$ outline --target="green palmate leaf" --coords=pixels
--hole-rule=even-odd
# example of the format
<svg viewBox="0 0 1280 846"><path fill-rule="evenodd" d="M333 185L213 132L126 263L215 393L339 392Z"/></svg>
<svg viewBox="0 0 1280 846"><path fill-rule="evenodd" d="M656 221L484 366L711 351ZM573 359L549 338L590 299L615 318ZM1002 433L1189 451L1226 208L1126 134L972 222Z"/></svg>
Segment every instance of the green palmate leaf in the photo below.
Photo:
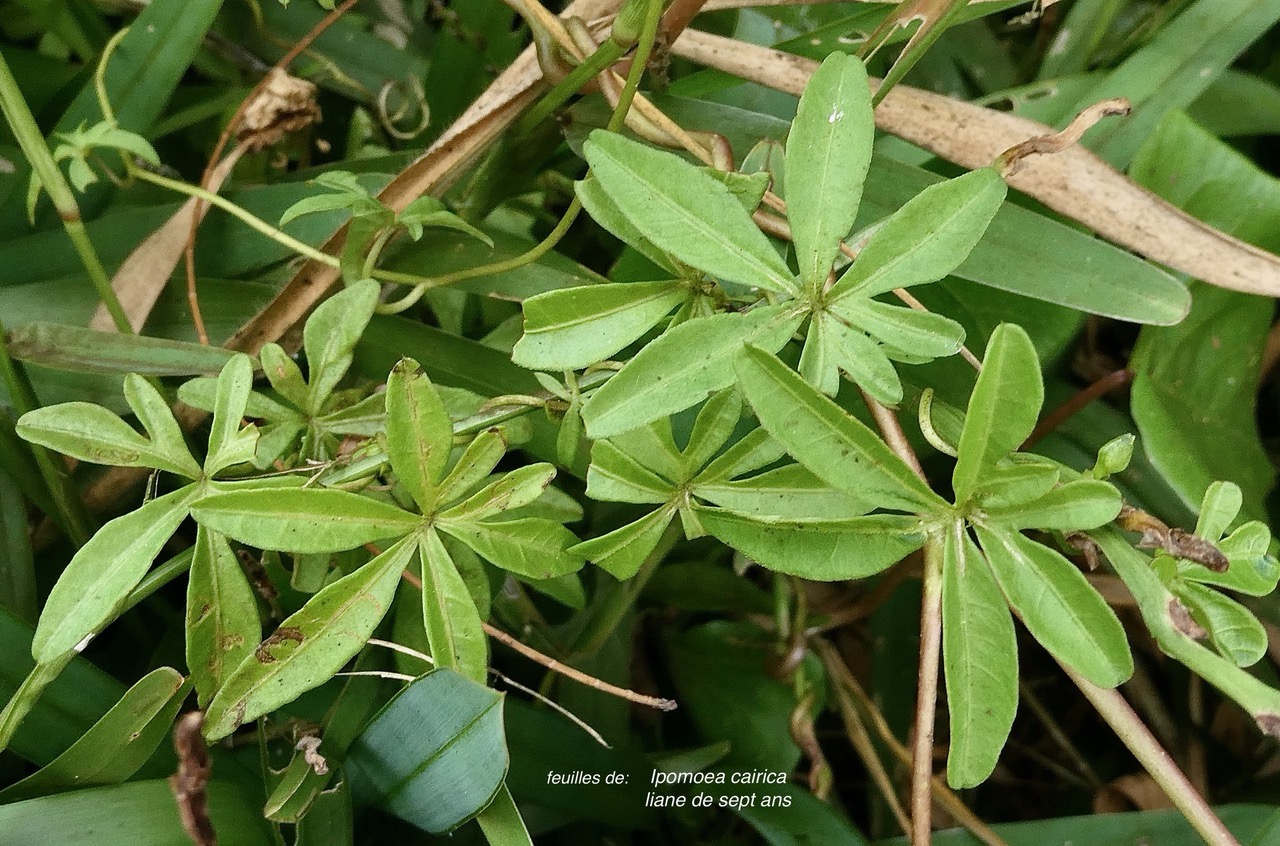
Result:
<svg viewBox="0 0 1280 846"><path fill-rule="evenodd" d="M733 357L746 344L752 344L772 352L782 347L800 322L801 316L784 306L761 307L747 313L720 314L687 322L673 328L639 352L620 372L596 391L583 407L583 417L588 436L594 438L609 437L688 408L711 393L728 387L734 382Z"/></svg>
<svg viewBox="0 0 1280 846"><path fill-rule="evenodd" d="M1076 531L1094 528L1110 522L1119 514L1122 504L1120 493L1110 483L1094 480L1080 480L1066 483L1035 499L984 510L990 521L1014 530L1032 528L1065 531Z"/></svg>
<svg viewBox="0 0 1280 846"><path fill-rule="evenodd" d="M657 546L676 512L675 505L669 505L599 537L581 542L570 548L571 553L581 556L621 580L629 579L637 573L645 561Z"/></svg>
<svg viewBox="0 0 1280 846"><path fill-rule="evenodd" d="M302 407L313 413L317 413L350 366L354 347L372 316L381 287L370 279L352 285L317 307L304 325L303 337L309 365L309 385L308 402Z"/></svg>
<svg viewBox="0 0 1280 846"><path fill-rule="evenodd" d="M983 168L949 181L930 186L905 204L878 228L855 260L827 296L827 302L835 302L846 296L871 297L899 287L907 287L939 280L958 267L978 242L1003 201L1007 189L1000 176L992 168Z"/></svg>
<svg viewBox="0 0 1280 846"><path fill-rule="evenodd" d="M147 674L129 689L118 702L82 736L53 761L35 773L0 791L0 802L9 803L52 793L101 785L117 784L129 778L149 759L167 735L173 720L189 690L184 677L172 668L162 667Z"/></svg>
<svg viewBox="0 0 1280 846"><path fill-rule="evenodd" d="M1098 686L1115 687L1132 675L1133 665L1124 631L1115 615L1075 566L1059 554L1018 533L979 524L976 529L982 548L1009 602L1034 637L1056 658Z"/></svg>
<svg viewBox="0 0 1280 846"><path fill-rule="evenodd" d="M465 501L441 514L439 520L470 522L483 520L509 510L520 508L537 500L548 486L556 474L555 467L542 463L521 467L506 474Z"/></svg>
<svg viewBox="0 0 1280 846"><path fill-rule="evenodd" d="M309 489L272 489L214 493L199 500L191 512L202 525L257 548L299 553L325 553L355 548L377 540L404 535L420 525L421 517L361 495L337 490Z"/></svg>
<svg viewBox="0 0 1280 846"><path fill-rule="evenodd" d="M400 540L354 572L326 586L289 617L240 664L226 680L207 709L204 735L212 741L230 734L239 725L270 712L329 679L360 650L383 617L392 600L395 588L416 547L416 535Z"/></svg>
<svg viewBox="0 0 1280 846"><path fill-rule="evenodd" d="M218 379L208 451L204 471L210 477L231 466L253 460L257 439L257 433L255 428L241 429L241 421L245 414L249 396L252 390L253 375L251 362L247 356L239 353L225 365Z"/></svg>
<svg viewBox="0 0 1280 846"><path fill-rule="evenodd" d="M913 354L930 359L953 355L959 351L965 339L965 332L962 326L949 318L930 312L922 312L873 300L849 297L831 305L830 311L852 327L859 329L895 349L909 351Z"/></svg>
<svg viewBox="0 0 1280 846"><path fill-rule="evenodd" d="M232 352L223 348L188 342L43 322L34 322L12 329L7 338L8 352L16 359L46 367L83 373L138 374L156 376L185 376L216 373L233 356Z"/></svg>
<svg viewBox="0 0 1280 846"><path fill-rule="evenodd" d="M588 496L598 500L644 504L658 504L666 502L675 491L674 484L654 473L616 445L614 441L598 440L592 445L591 462L587 475Z"/></svg>
<svg viewBox="0 0 1280 846"><path fill-rule="evenodd" d="M448 669L438 669L410 683L378 713L354 742L345 767L355 797L362 802L378 804L395 815L433 834L449 832L484 809L500 789L508 764L502 714L502 695Z"/></svg>
<svg viewBox="0 0 1280 846"><path fill-rule="evenodd" d="M1220 653L1240 667L1252 666L1266 654L1268 643L1266 631L1255 615L1239 603L1219 592L1192 582L1183 581L1175 585L1173 591L1191 612L1193 617L1206 629L1213 644Z"/></svg>
<svg viewBox="0 0 1280 846"><path fill-rule="evenodd" d="M618 134L595 131L584 146L583 153L604 190L623 213L646 238L684 262L726 280L783 293L795 293L791 272L739 202L723 184L673 154L641 145Z"/></svg>
<svg viewBox="0 0 1280 846"><path fill-rule="evenodd" d="M958 447L958 460L952 477L957 502L963 502L969 498L983 474L999 460L1020 446L1034 428L1043 400L1043 387L1036 350L1025 330L1015 324L1000 324L991 336L982 369L969 401L964 427Z"/></svg>
<svg viewBox="0 0 1280 846"><path fill-rule="evenodd" d="M581 568L583 561L581 557L570 552L569 548L577 540L571 532L559 523L541 518L521 518L492 523L449 522L440 524L440 530L461 541L482 557L499 567L520 576L533 579L548 579L574 572Z"/></svg>
<svg viewBox="0 0 1280 846"><path fill-rule="evenodd" d="M836 520L861 515L875 508L879 503L830 486L800 464L790 464L748 478L704 484L695 479L689 490L697 497L732 511L767 517L802 519L810 518Z"/></svg>
<svg viewBox="0 0 1280 846"><path fill-rule="evenodd" d="M806 85L786 144L786 165L790 180L787 195L787 216L791 227L801 278L816 289L824 283L839 249L839 243L853 228L871 155L875 128L866 71L859 59L837 52L828 56Z"/></svg>
<svg viewBox="0 0 1280 846"><path fill-rule="evenodd" d="M916 518L896 515L873 515L842 520L764 521L752 515L699 507L695 510L705 529L719 539L769 569L819 581L831 581L864 578L879 572L922 546L925 537Z"/></svg>
<svg viewBox="0 0 1280 846"><path fill-rule="evenodd" d="M507 443L501 429L493 428L479 433L467 446L440 486L439 502L451 502L469 493L484 481L498 464L505 452Z"/></svg>
<svg viewBox="0 0 1280 846"><path fill-rule="evenodd" d="M1016 636L1008 606L989 564L959 521L948 530L943 542L943 580L942 595L943 655L951 737L948 758L948 783L954 788L974 787L987 779L993 770L1010 732L1018 703L1018 660Z"/></svg>
<svg viewBox="0 0 1280 846"><path fill-rule="evenodd" d="M479 613L467 587L437 533L431 529L419 537L419 555L421 563L423 621L436 667L448 667L477 682L484 683L488 664L487 642Z"/></svg>
<svg viewBox="0 0 1280 846"><path fill-rule="evenodd" d="M435 503L438 484L444 475L451 449L453 431L450 416L433 384L420 370L416 362L406 359L398 363L388 378L386 396L387 420L387 454L398 479L425 514Z"/></svg>
<svg viewBox="0 0 1280 846"><path fill-rule="evenodd" d="M513 360L524 367L548 370L569 370L580 369L608 358L642 337L674 309L689 299L693 292L684 282L671 281L605 284L542 293L524 301L524 334L513 350Z"/></svg>
<svg viewBox="0 0 1280 846"><path fill-rule="evenodd" d="M250 655L261 638L262 633L256 598L236 556L224 537L204 526L198 526L195 549L188 580L186 622L186 659L197 693L199 707L205 707L228 675Z"/></svg>
<svg viewBox="0 0 1280 846"><path fill-rule="evenodd" d="M907 511L934 512L946 508L946 504L897 457L879 437L829 399L820 394L774 356L759 348L749 347L736 360L740 386L762 425L794 458L827 483L856 497L871 498L884 507Z"/></svg>
<svg viewBox="0 0 1280 846"><path fill-rule="evenodd" d="M32 644L32 657L40 664L54 663L74 650L86 637L96 634L113 618L121 604L141 579L172 534L187 516L190 505L198 496L197 486L190 485L151 501L134 511L108 522L77 552L54 586L43 608Z"/></svg>

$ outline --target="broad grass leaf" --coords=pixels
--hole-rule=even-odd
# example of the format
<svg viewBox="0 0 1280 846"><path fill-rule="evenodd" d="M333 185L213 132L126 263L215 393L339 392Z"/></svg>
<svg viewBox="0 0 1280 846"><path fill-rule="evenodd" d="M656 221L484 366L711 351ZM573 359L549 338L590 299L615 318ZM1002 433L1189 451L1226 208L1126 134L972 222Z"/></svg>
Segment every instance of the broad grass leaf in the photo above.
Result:
<svg viewBox="0 0 1280 846"><path fill-rule="evenodd" d="M113 619L120 605L143 577L162 548L189 513L189 507L199 494L197 486L189 485L149 502L137 509L108 522L79 550L59 577L44 605L31 646L32 657L40 664L54 663L76 649L86 637L96 634Z"/></svg>
<svg viewBox="0 0 1280 846"><path fill-rule="evenodd" d="M690 407L711 393L725 388L734 383L733 357L748 343L771 351L780 350L801 320L800 316L784 306L766 306L747 313L720 314L687 322L673 328L641 350L620 372L597 390L583 407L583 418L588 436L597 439L618 434Z"/></svg>
<svg viewBox="0 0 1280 846"><path fill-rule="evenodd" d="M132 373L154 376L214 375L235 354L226 349L191 342L131 334L46 322L33 322L11 329L6 341L10 355L22 361L56 369L85 373L127 374Z"/></svg>
<svg viewBox="0 0 1280 846"><path fill-rule="evenodd" d="M1004 200L1007 187L997 172L990 168L982 168L951 180L930 186L910 200L881 225L829 293L827 300L832 303L846 296L867 298L893 290L940 280L958 267L976 246Z"/></svg>
<svg viewBox="0 0 1280 846"><path fill-rule="evenodd" d="M865 69L860 59L838 52L828 56L807 83L786 143L786 167L788 179L787 212L802 280L816 290L825 283L841 241L853 229L871 156L874 128L870 91Z"/></svg>
<svg viewBox="0 0 1280 846"><path fill-rule="evenodd" d="M410 683L377 714L354 741L345 766L355 799L363 803L373 803L429 833L444 834L481 812L500 790L508 765L501 694L447 668L434 670Z"/></svg>
<svg viewBox="0 0 1280 846"><path fill-rule="evenodd" d="M488 658L487 640L481 624L481 617L463 579L440 538L433 529L421 534L418 544L422 578L422 600L423 620L436 667L448 667L477 682L484 683L487 674Z"/></svg>
<svg viewBox="0 0 1280 846"><path fill-rule="evenodd" d="M768 569L818 581L835 581L864 578L887 568L924 544L924 537L915 518L898 515L873 515L840 520L764 521L753 515L700 507L695 510L705 529L726 544L738 550Z"/></svg>
<svg viewBox="0 0 1280 846"><path fill-rule="evenodd" d="M671 153L649 147L614 133L595 131L582 148L596 178L615 204L646 238L685 263L725 280L786 294L796 293L790 270L741 204L724 184Z"/></svg>
<svg viewBox="0 0 1280 846"><path fill-rule="evenodd" d="M212 741L230 734L236 727L279 708L334 676L364 645L390 606L395 588L416 547L416 535L402 539L353 572L326 586L280 624L230 675L207 708L204 735Z"/></svg>
<svg viewBox="0 0 1280 846"><path fill-rule="evenodd" d="M326 553L355 548L377 540L405 535L420 525L422 517L364 496L334 489L292 489L249 490L213 493L199 500L191 511L201 524L256 548L298 553Z"/></svg>
<svg viewBox="0 0 1280 846"><path fill-rule="evenodd" d="M543 293L523 301L524 333L513 349L512 360L524 367L543 370L577 370L607 359L642 337L674 309L689 299L692 293L688 286L677 280L665 281L604 284Z"/></svg>
<svg viewBox="0 0 1280 846"><path fill-rule="evenodd" d="M1036 350L1026 332L1019 325L1006 323L998 326L991 336L981 372L969 400L953 478L957 504L966 501L987 472L1001 459L1018 448L1034 428L1043 400L1043 385Z"/></svg>
<svg viewBox="0 0 1280 846"><path fill-rule="evenodd" d="M976 529L979 541L1007 599L1033 636L1055 657L1098 686L1112 688L1126 680L1134 670L1126 635L1115 614L1075 566L1058 553L1016 532L978 525Z"/></svg>
<svg viewBox="0 0 1280 846"><path fill-rule="evenodd" d="M438 494L438 484L443 478L452 447L453 430L450 415L431 381L412 360L402 359L395 367L388 378L386 394L387 426L387 454L398 480L425 514L431 510Z"/></svg>
<svg viewBox="0 0 1280 846"><path fill-rule="evenodd" d="M968 534L963 523L956 522L943 538L942 643L950 727L950 741L947 768L949 786L957 789L977 786L992 773L1012 727L1018 704L1018 656L1016 634L1005 597L986 559Z"/></svg>
<svg viewBox="0 0 1280 846"><path fill-rule="evenodd" d="M947 507L945 503L898 458L876 434L829 399L817 391L770 353L755 347L748 347L737 359L738 382L762 425L794 458L827 483L856 497L873 498L883 507L912 512L932 512Z"/></svg>
<svg viewBox="0 0 1280 846"><path fill-rule="evenodd" d="M156 749L167 737L173 720L190 689L182 674L169 667L162 667L148 673L125 692L121 699L74 743L54 760L36 772L0 791L0 801L6 804L53 793L101 785L117 784L129 778L151 758Z"/></svg>
<svg viewBox="0 0 1280 846"><path fill-rule="evenodd" d="M261 639L262 629L256 598L236 555L224 536L202 525L197 528L194 554L188 578L185 634L186 662L195 686L200 707L206 707L222 683L251 653Z"/></svg>

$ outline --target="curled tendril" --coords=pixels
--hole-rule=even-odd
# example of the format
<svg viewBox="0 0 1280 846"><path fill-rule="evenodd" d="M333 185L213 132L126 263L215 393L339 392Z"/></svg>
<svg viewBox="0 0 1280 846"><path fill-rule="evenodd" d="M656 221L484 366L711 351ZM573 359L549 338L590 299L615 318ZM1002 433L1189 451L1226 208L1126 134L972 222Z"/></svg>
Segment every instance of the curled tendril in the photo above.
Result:
<svg viewBox="0 0 1280 846"><path fill-rule="evenodd" d="M375 112L381 125L388 134L399 140L410 140L425 130L430 124L430 111L422 82L415 77L409 80L407 84L399 80L388 80L381 86L375 99ZM401 128L398 123L406 118L411 112L410 104L414 104L419 115L418 123L410 129ZM400 103L394 112L389 109L390 94L394 91L400 94Z"/></svg>

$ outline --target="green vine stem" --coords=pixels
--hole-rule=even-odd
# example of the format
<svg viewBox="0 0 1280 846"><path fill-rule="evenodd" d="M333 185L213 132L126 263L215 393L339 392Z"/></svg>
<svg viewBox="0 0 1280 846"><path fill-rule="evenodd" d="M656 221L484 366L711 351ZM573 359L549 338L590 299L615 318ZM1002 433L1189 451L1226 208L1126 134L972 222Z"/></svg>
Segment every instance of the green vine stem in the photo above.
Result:
<svg viewBox="0 0 1280 846"><path fill-rule="evenodd" d="M1065 664L1060 664L1067 674L1197 832L1211 846L1241 846L1236 839L1217 816L1119 692L1115 690L1100 688L1082 677Z"/></svg>
<svg viewBox="0 0 1280 846"><path fill-rule="evenodd" d="M29 107L7 62L0 55L0 107L23 152L39 181L49 195L78 256L119 331L132 335L133 330L111 284L110 279L87 233L73 192L54 159Z"/></svg>

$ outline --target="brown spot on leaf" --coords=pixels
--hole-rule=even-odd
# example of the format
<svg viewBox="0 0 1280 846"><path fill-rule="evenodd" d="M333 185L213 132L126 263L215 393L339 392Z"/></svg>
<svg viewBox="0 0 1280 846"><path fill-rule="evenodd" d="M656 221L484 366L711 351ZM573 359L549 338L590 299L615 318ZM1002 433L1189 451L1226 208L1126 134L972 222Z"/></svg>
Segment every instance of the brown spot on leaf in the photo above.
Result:
<svg viewBox="0 0 1280 846"><path fill-rule="evenodd" d="M277 659L271 650L291 642L297 644L303 643L305 637L301 630L295 627L281 627L260 644L255 651L255 657L262 664L274 663Z"/></svg>

